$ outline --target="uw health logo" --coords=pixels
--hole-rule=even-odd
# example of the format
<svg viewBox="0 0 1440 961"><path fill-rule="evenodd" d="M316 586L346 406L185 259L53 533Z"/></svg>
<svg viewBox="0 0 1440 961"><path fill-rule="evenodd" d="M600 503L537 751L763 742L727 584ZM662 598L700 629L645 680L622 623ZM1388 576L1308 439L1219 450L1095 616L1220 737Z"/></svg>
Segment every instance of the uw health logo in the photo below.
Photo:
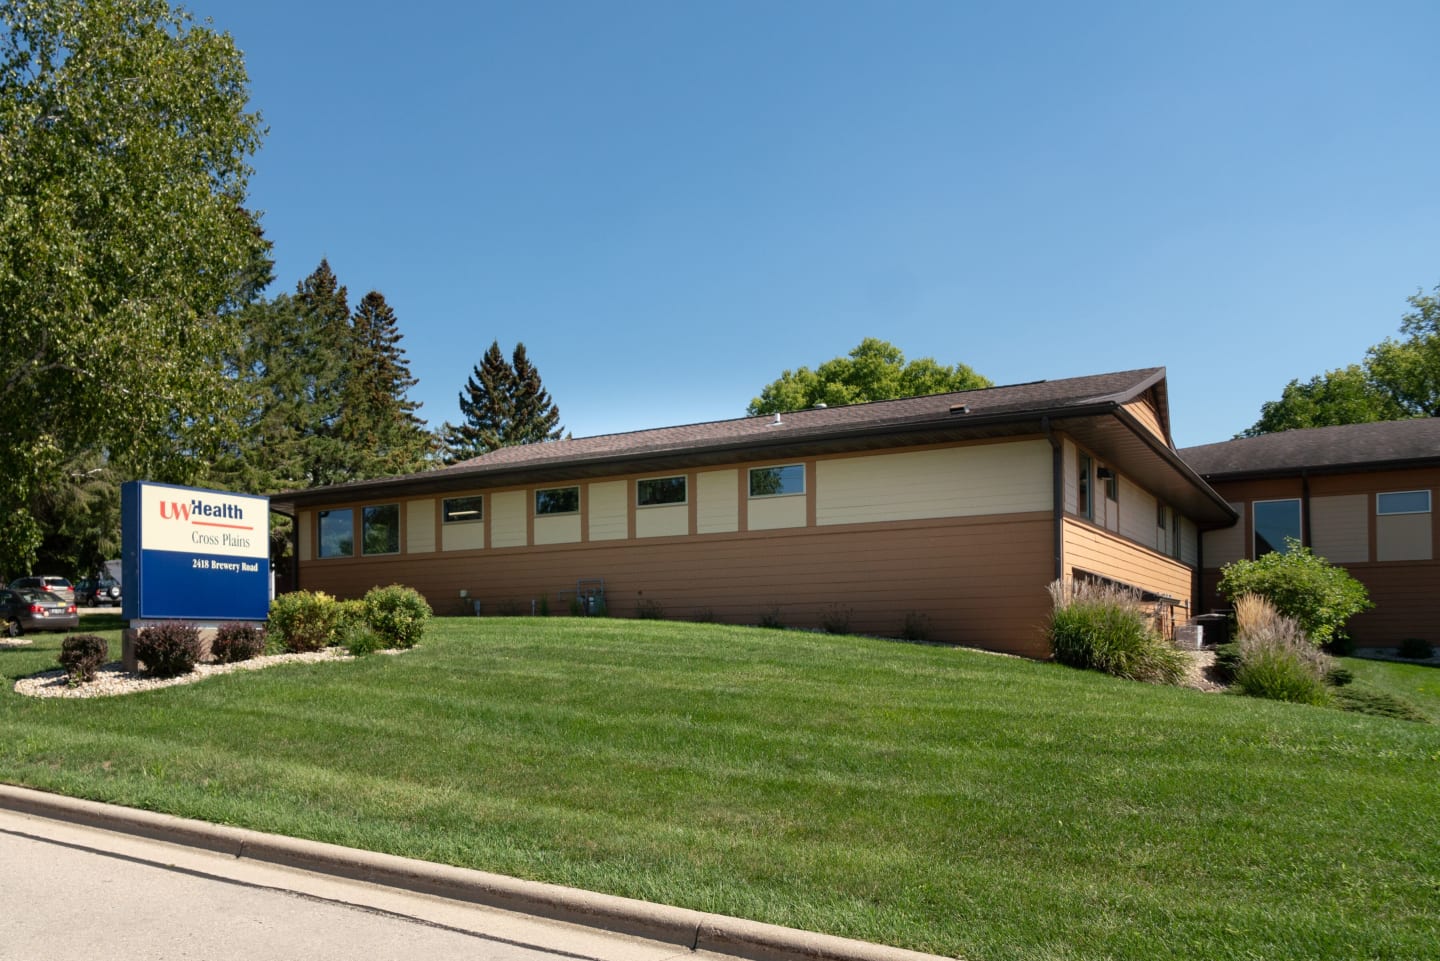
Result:
<svg viewBox="0 0 1440 961"><path fill-rule="evenodd" d="M190 541L196 545L247 548L252 544L248 537L228 532L233 531L253 532L253 525L225 522L245 520L245 510L238 505L231 503L214 504L195 498L187 503L183 501L159 501L159 512L162 519L187 523L194 527L222 529L226 532L217 534L192 529Z"/></svg>

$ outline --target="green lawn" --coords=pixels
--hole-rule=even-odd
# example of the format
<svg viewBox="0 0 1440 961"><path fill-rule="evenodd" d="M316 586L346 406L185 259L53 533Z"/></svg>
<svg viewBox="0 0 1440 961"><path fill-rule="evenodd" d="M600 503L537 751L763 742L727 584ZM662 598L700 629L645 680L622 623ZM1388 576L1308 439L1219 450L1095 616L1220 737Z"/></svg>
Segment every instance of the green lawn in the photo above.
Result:
<svg viewBox="0 0 1440 961"><path fill-rule="evenodd" d="M118 699L37 701L0 689L0 779L82 796L975 959L1413 959L1440 956L1440 726L1123 682L1066 668L960 650L796 632L643 621L551 619L439 619L416 651L341 664L283 666ZM59 638L45 638L32 649L0 650L0 672L9 680L54 665ZM1397 681L1415 701L1433 681Z"/></svg>

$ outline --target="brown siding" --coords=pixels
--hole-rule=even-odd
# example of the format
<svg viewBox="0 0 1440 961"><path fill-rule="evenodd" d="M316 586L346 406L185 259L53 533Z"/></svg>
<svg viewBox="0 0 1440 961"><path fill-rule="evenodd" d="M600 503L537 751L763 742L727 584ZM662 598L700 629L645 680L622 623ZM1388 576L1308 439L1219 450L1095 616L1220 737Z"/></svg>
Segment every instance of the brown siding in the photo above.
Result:
<svg viewBox="0 0 1440 961"><path fill-rule="evenodd" d="M774 608L787 626L816 627L831 604L851 609L853 631L895 636L909 612L927 616L932 638L1036 657L1049 654L1040 630L1049 607L1045 583L1052 577L1051 515L1035 513L669 538L647 542L570 544L402 557L340 559L303 565L302 587L354 598L378 583L405 582L422 592L439 614L461 614L460 589L465 589L491 613L515 606L528 613L531 599L548 598L551 613L566 613L578 578L604 578L612 615L633 616L641 599L661 605L669 618L684 619L704 610L723 622L754 624Z"/></svg>
<svg viewBox="0 0 1440 961"><path fill-rule="evenodd" d="M1366 587L1375 608L1352 619L1347 629L1356 642L1364 646L1395 646L1408 637L1419 637L1440 643L1440 632L1433 626L1440 622L1440 560L1423 561L1355 562L1342 565ZM1364 494L1367 499L1366 522L1368 526L1371 558L1376 557L1375 493L1425 489L1432 490L1432 543L1440 544L1440 511L1435 510L1440 486L1440 469L1416 469L1313 476L1308 479L1311 498ZM1300 477L1228 482L1215 480L1211 485L1230 502L1243 502L1243 523L1248 524L1252 501L1286 497L1301 498L1304 490ZM1220 571L1205 558L1207 567L1202 573L1201 608L1209 610L1226 609L1229 603L1215 591ZM1247 536L1246 553L1252 549Z"/></svg>

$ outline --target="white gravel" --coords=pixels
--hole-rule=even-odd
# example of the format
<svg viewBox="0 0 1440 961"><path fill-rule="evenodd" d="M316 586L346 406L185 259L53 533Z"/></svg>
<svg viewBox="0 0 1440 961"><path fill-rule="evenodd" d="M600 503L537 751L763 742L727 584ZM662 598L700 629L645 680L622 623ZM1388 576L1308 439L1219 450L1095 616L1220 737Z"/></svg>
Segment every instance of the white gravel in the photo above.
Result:
<svg viewBox="0 0 1440 961"><path fill-rule="evenodd" d="M14 689L19 694L35 697L91 698L117 695L196 682L211 676L245 670L255 670L284 663L332 661L346 661L354 659L341 649L333 648L317 652L270 655L230 664L200 663L192 673L172 678L159 679L124 670L118 661L99 668L94 681L75 686L70 686L68 674L61 668L18 680Z"/></svg>

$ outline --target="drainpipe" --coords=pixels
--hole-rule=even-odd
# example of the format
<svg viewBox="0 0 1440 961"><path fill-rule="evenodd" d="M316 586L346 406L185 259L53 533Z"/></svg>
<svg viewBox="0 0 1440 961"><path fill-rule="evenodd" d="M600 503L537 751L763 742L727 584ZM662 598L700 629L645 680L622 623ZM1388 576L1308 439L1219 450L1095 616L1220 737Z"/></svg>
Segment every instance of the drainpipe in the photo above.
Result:
<svg viewBox="0 0 1440 961"><path fill-rule="evenodd" d="M1052 475L1054 580L1063 580L1064 574L1063 539L1063 518L1064 498L1063 475L1063 445L1053 434L1048 416L1042 416L1041 423L1042 429L1052 448Z"/></svg>
<svg viewBox="0 0 1440 961"><path fill-rule="evenodd" d="M1310 518L1311 506L1310 490L1308 480L1308 469L1302 468L1301 472L1302 490L1302 545L1307 548L1311 547L1311 522Z"/></svg>

